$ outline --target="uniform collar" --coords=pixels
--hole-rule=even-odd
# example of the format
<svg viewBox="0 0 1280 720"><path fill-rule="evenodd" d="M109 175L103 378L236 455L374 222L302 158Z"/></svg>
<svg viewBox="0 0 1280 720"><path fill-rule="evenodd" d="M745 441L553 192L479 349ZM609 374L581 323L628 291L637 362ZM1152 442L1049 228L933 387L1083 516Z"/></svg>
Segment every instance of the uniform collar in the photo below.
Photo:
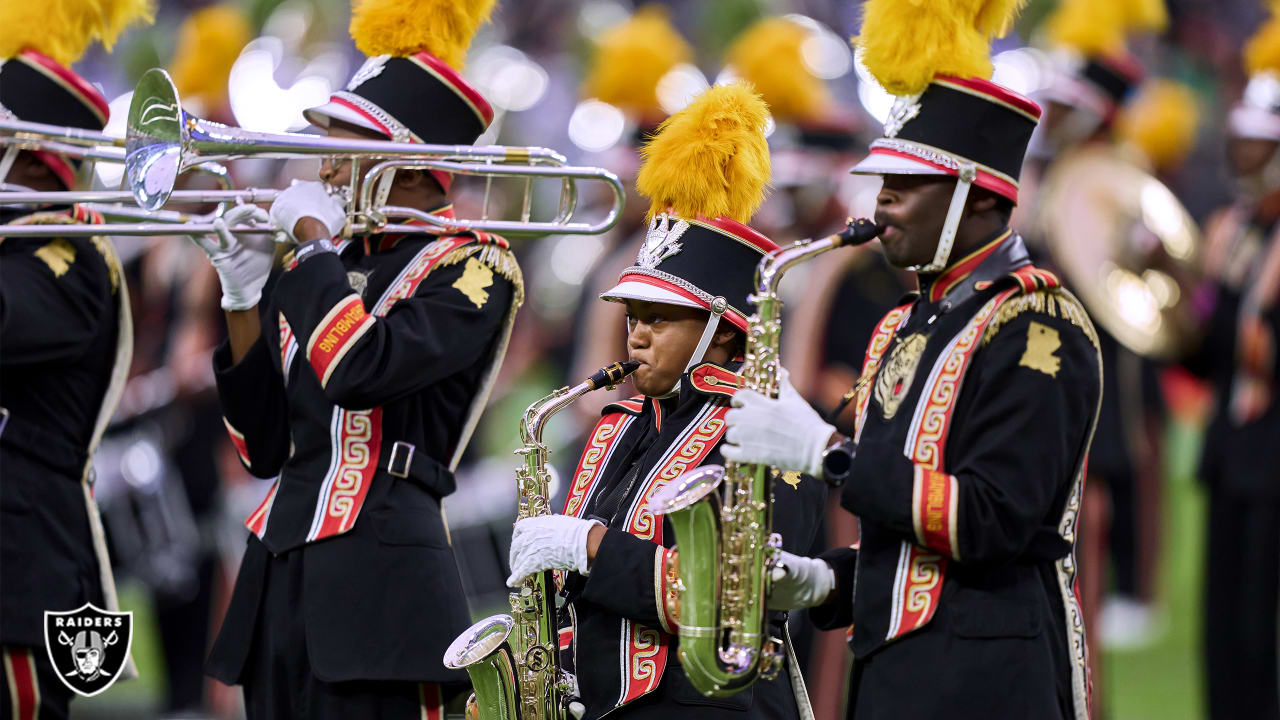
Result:
<svg viewBox="0 0 1280 720"><path fill-rule="evenodd" d="M739 372L743 359L739 357L723 366L708 361L693 367L682 376L679 393L662 399L637 395L627 399L610 403L603 408L602 414L622 413L638 417L652 416L655 429L661 432L665 419L691 403L700 404L710 398L730 398L745 383Z"/></svg>
<svg viewBox="0 0 1280 720"><path fill-rule="evenodd" d="M1030 263L1029 256L1022 238L1006 227L997 233L992 238L936 276L919 278L921 285L921 294L931 303L942 303L950 308L958 305L978 291L985 289L1000 278L1014 270Z"/></svg>
<svg viewBox="0 0 1280 720"><path fill-rule="evenodd" d="M380 252L384 252L394 248L404 239L412 235L406 233L381 234L367 235L362 238L366 256ZM427 212L450 219L455 219L454 211L451 204L446 204ZM414 218L403 224L427 226L425 222Z"/></svg>

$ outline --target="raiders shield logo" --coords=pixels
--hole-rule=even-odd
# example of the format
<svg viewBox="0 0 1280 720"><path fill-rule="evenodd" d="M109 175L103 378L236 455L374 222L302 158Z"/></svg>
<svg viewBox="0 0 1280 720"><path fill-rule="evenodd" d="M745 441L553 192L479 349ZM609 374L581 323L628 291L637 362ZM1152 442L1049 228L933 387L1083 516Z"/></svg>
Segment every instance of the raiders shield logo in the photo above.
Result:
<svg viewBox="0 0 1280 720"><path fill-rule="evenodd" d="M131 646L133 612L107 612L88 603L76 610L64 612L46 611L44 627L46 649L51 662L64 684L80 695L93 696L103 692L115 682L125 665Z"/></svg>

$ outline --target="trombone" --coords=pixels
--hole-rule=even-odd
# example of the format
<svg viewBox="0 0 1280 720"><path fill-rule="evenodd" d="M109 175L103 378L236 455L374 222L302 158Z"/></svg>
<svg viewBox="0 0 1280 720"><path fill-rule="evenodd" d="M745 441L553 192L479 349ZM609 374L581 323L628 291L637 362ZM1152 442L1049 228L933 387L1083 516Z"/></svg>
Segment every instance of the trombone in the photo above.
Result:
<svg viewBox="0 0 1280 720"><path fill-rule="evenodd" d="M203 234L213 231L212 219L222 213L221 207L210 216L189 216L162 210L170 203L271 202L278 190L175 191L178 176L194 168L233 159L337 158L352 161L352 185L344 189L349 212L345 234L377 233L434 233L470 230L493 232L513 237L555 234L600 234L615 225L626 199L622 184L616 176L604 168L568 165L565 157L552 149L533 147L440 145L374 140L338 139L298 133L263 133L232 127L193 116L182 110L176 89L164 69L147 70L135 89L124 141L86 131L32 123L0 122L0 132L9 131L13 136L0 136L0 144L23 144L24 148L56 151L100 161L120 162L122 142L127 193L153 222L83 225L40 226L5 227L5 236ZM486 178L483 211L480 219L451 218L409 207L385 205L374 198L374 189L389 172L430 169ZM493 178L523 178L520 220L501 220L487 217ZM2 194L0 204L29 202L108 203L125 201L125 193L114 191ZM612 195L608 213L596 222L577 222L579 180L603 182ZM537 178L561 179L557 214L549 220L532 219L533 182ZM236 226L230 231L266 233L268 229ZM361 175L358 163L367 160L375 164ZM96 206L97 211L121 217Z"/></svg>

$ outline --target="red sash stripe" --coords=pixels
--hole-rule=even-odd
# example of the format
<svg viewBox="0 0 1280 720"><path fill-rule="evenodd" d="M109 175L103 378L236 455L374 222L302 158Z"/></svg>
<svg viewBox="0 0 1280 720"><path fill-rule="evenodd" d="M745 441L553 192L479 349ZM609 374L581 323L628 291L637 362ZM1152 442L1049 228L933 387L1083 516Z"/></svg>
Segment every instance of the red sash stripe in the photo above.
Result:
<svg viewBox="0 0 1280 720"><path fill-rule="evenodd" d="M14 720L36 720L39 715L41 698L39 690L35 664L31 648L4 647L4 667L10 698L10 706L14 713Z"/></svg>
<svg viewBox="0 0 1280 720"><path fill-rule="evenodd" d="M674 574L669 575L670 563L676 552L674 548L664 548L660 547L656 549L654 570L656 613L663 631L669 634L674 634L678 632L678 620L670 615L667 599L668 594L672 592L671 585Z"/></svg>
<svg viewBox="0 0 1280 720"><path fill-rule="evenodd" d="M316 506L312 527L307 537L308 542L344 533L352 528L377 470L380 453L382 408L362 411L352 411L336 408L331 426L333 463L323 482L322 489Z"/></svg>
<svg viewBox="0 0 1280 720"><path fill-rule="evenodd" d="M562 514L578 518L585 508L586 502L601 472L607 464L616 443L622 436L635 417L622 413L611 413L603 417L597 424L575 470L573 483L567 496Z"/></svg>
<svg viewBox="0 0 1280 720"><path fill-rule="evenodd" d="M307 356L323 388L328 380L340 362L357 340L372 328L375 321L367 312L359 295L353 293L342 300L329 311L312 334L307 345Z"/></svg>
<svg viewBox="0 0 1280 720"><path fill-rule="evenodd" d="M231 423L224 417L224 425L228 433L231 442L246 468L251 466L251 464L244 435L231 425Z"/></svg>
<svg viewBox="0 0 1280 720"><path fill-rule="evenodd" d="M251 515L246 519L245 524L249 531L261 538L265 532L267 523L271 508L279 486L279 482L277 479L272 485L267 495Z"/></svg>
<svg viewBox="0 0 1280 720"><path fill-rule="evenodd" d="M443 707L441 690L437 683L420 683L419 688L421 715L421 720L443 720Z"/></svg>

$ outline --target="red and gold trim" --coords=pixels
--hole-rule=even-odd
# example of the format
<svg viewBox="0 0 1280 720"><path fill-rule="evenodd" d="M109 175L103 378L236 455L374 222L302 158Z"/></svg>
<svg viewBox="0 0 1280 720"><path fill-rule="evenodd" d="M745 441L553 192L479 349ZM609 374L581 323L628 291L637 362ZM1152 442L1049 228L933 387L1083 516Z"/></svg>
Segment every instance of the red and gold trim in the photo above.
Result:
<svg viewBox="0 0 1280 720"><path fill-rule="evenodd" d="M616 443L635 419L633 415L622 413L611 413L604 416L596 425L575 470L573 483L567 496L562 514L579 518L585 507L588 499L600 474L608 463Z"/></svg>
<svg viewBox="0 0 1280 720"><path fill-rule="evenodd" d="M1055 273L1028 265L1014 271L1010 274L1018 283L1022 293L1030 293L1037 290L1054 289L1061 287L1061 282Z"/></svg>
<svg viewBox="0 0 1280 720"><path fill-rule="evenodd" d="M702 392L731 398L744 384L744 379L739 375L712 363L705 363L691 370L690 376L693 387Z"/></svg>
<svg viewBox="0 0 1280 720"><path fill-rule="evenodd" d="M777 250L779 246L763 234L744 224L726 217L712 218L700 218L693 220L686 220L691 223L717 232L740 242L764 254Z"/></svg>
<svg viewBox="0 0 1280 720"><path fill-rule="evenodd" d="M228 419L224 417L224 424L231 442L240 458L241 462L247 467L251 467L251 463L244 435L233 426Z"/></svg>
<svg viewBox="0 0 1280 720"><path fill-rule="evenodd" d="M366 255L389 250L394 248L409 235L405 233L389 233L364 237L364 244ZM456 218L452 204L448 204L443 207L427 211L434 215L452 220ZM427 223L416 219L412 219L403 224L427 227Z"/></svg>
<svg viewBox="0 0 1280 720"><path fill-rule="evenodd" d="M382 408L358 411L335 408L331 426L331 451L334 455L330 470L323 480L311 527L306 539L310 542L345 533L353 526L360 512L377 469L380 455Z"/></svg>
<svg viewBox="0 0 1280 720"><path fill-rule="evenodd" d="M361 104L362 98L351 93L333 94L329 101L355 113L370 123L389 139L393 140L397 139L397 131ZM433 169L428 169L429 174L438 181L445 192L449 192L452 182L452 174L441 170ZM423 143L422 139L409 132L408 143Z"/></svg>
<svg viewBox="0 0 1280 720"><path fill-rule="evenodd" d="M323 387L327 385L328 380L343 358L359 339L373 327L374 317L368 314L359 295L353 293L334 306L320 322L308 341L306 351L307 357Z"/></svg>
<svg viewBox="0 0 1280 720"><path fill-rule="evenodd" d="M574 635L574 630L572 626L559 629L558 634L558 646L561 651L566 651L571 649Z"/></svg>
<svg viewBox="0 0 1280 720"><path fill-rule="evenodd" d="M654 422L655 430L660 432L663 418L663 410L660 401L656 398L649 398L654 414Z"/></svg>
<svg viewBox="0 0 1280 720"><path fill-rule="evenodd" d="M451 67L435 56L425 51L421 51L407 58L448 86L470 107L482 124L486 129L492 122L495 115L492 107L479 92Z"/></svg>
<svg viewBox="0 0 1280 720"><path fill-rule="evenodd" d="M1042 112L1040 106L1030 99L988 80L977 78L962 78L951 76L938 76L933 79L933 83L975 96L998 105L1018 114L1035 123L1039 122Z"/></svg>
<svg viewBox="0 0 1280 720"><path fill-rule="evenodd" d="M626 639L625 671L623 679L622 690L618 705L624 705L643 696L656 688L664 672L669 650L671 635L642 623L624 620Z"/></svg>
<svg viewBox="0 0 1280 720"><path fill-rule="evenodd" d="M906 304L891 310L881 319L869 341L860 377L870 379L874 377L879 365L893 338L910 315L911 304ZM869 381L861 385L855 397L855 442L859 439L865 420L872 388Z"/></svg>
<svg viewBox="0 0 1280 720"><path fill-rule="evenodd" d="M267 495L251 515L246 518L245 523L246 528L251 532L261 538L264 535L270 513L279 485L278 479L272 486Z"/></svg>
<svg viewBox="0 0 1280 720"><path fill-rule="evenodd" d="M506 247L502 239L480 233L449 236L440 238L428 244L408 263L374 307L372 315L376 317L385 317L395 303L413 295L418 287L436 265L449 253L472 242L493 242L502 247Z"/></svg>
<svg viewBox="0 0 1280 720"><path fill-rule="evenodd" d="M929 298L931 302L938 302L952 289L956 287L974 271L1012 235L1012 230L1006 230L1003 234L955 263L938 275L929 288Z"/></svg>
<svg viewBox="0 0 1280 720"><path fill-rule="evenodd" d="M949 152L926 144L907 140L892 139L874 141L868 155L885 155L903 158L927 165L954 177L958 177L959 172L954 162L940 162L932 158L939 156L951 156ZM973 184L999 194L1016 202L1018 194L1019 184L1017 180L1002 172L983 164L975 162L976 176ZM896 147L885 146L890 144Z"/></svg>
<svg viewBox="0 0 1280 720"><path fill-rule="evenodd" d="M625 272L619 278L619 283L626 282L637 282L652 285L677 294L695 303L700 307L710 309L710 303L695 293L673 282L641 272ZM721 316L745 333L749 327L745 315L731 307Z"/></svg>
<svg viewBox="0 0 1280 720"><path fill-rule="evenodd" d="M40 715L41 699L37 671L32 649L28 647L5 646L3 650L3 660L5 677L13 720L36 720Z"/></svg>
<svg viewBox="0 0 1280 720"><path fill-rule="evenodd" d="M105 126L109 117L109 104L91 83L57 61L35 50L25 49L15 58L44 75L57 84L82 103Z"/></svg>
<svg viewBox="0 0 1280 720"><path fill-rule="evenodd" d="M655 518L647 508L654 493L686 472L698 466L712 451L727 429L724 418L730 409L728 404L713 403L701 412L681 434L681 439L674 444L674 451L665 462L650 472L631 507L627 520L626 529L631 535L663 545L663 523Z"/></svg>
<svg viewBox="0 0 1280 720"><path fill-rule="evenodd" d="M912 516L916 538L920 545L937 551L956 560L960 560L957 533L957 511L958 493L956 477L917 464L914 469L913 502Z"/></svg>

